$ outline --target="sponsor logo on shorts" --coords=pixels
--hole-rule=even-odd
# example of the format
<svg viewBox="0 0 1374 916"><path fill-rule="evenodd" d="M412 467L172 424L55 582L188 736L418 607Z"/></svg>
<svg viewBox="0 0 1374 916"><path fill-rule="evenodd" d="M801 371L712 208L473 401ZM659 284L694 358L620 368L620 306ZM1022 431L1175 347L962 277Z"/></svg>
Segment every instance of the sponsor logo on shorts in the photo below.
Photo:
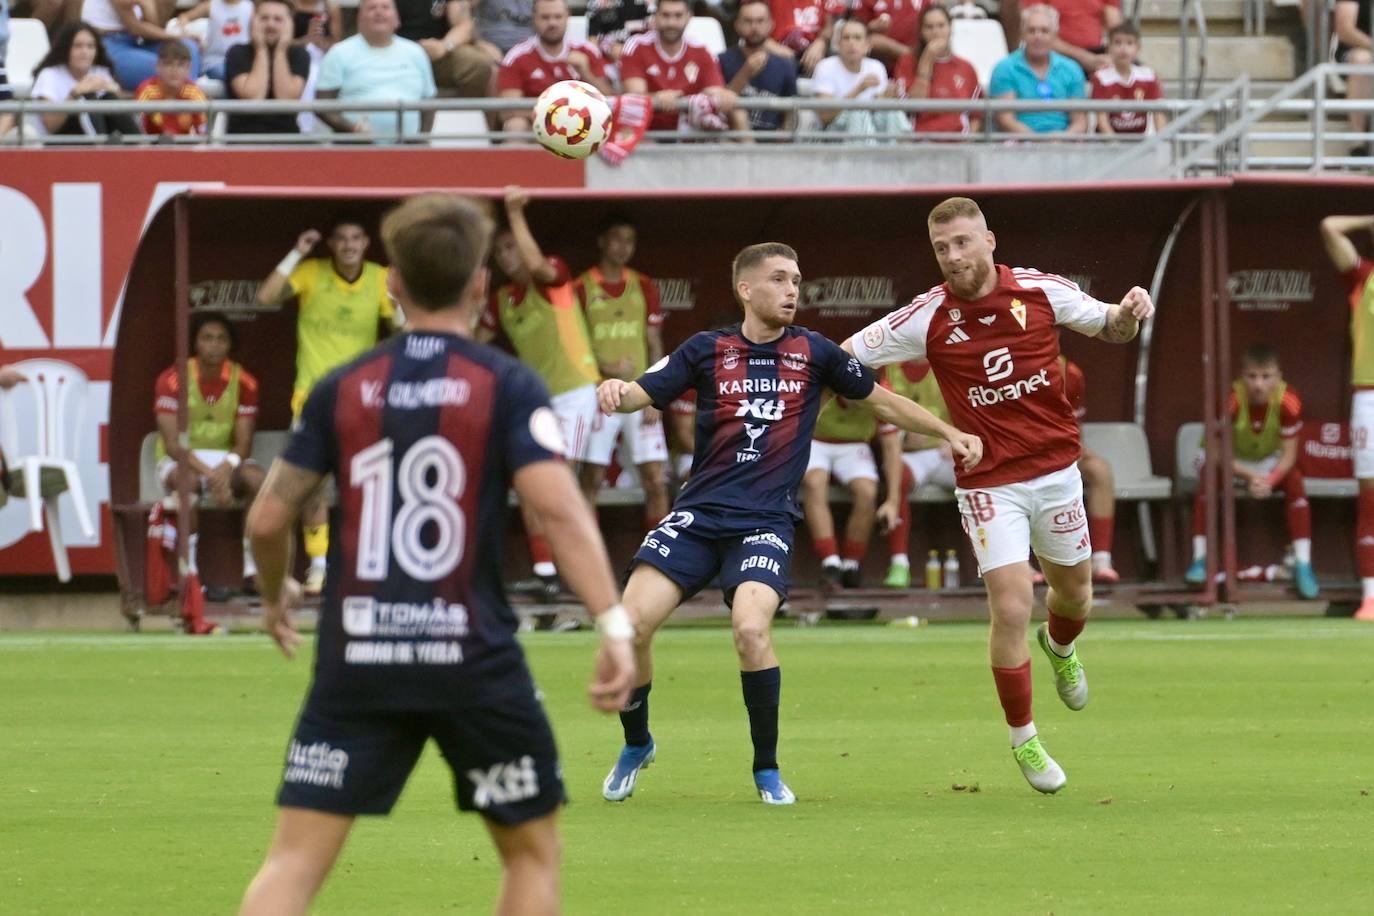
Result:
<svg viewBox="0 0 1374 916"><path fill-rule="evenodd" d="M753 545L766 544L777 548L781 550L785 553L790 553L790 546L782 539L772 532L765 532L746 536L742 542L745 545Z"/></svg>
<svg viewBox="0 0 1374 916"><path fill-rule="evenodd" d="M451 604L438 597L428 603L381 602L369 596L348 596L343 599L342 610L344 631L349 635L356 637L463 637L468 635L468 611L464 604L456 603Z"/></svg>
<svg viewBox="0 0 1374 916"><path fill-rule="evenodd" d="M753 569L759 569L767 571L777 576L781 576L781 567L779 562L769 557L756 555L746 558L741 564L739 571L743 572Z"/></svg>
<svg viewBox="0 0 1374 916"><path fill-rule="evenodd" d="M1039 372L1027 378L1018 380L994 388L982 386L970 386L966 394L972 407L993 406L1006 401L1017 400L1037 390L1049 386L1048 370L1042 368Z"/></svg>
<svg viewBox="0 0 1374 916"><path fill-rule="evenodd" d="M342 788L350 756L343 750L332 746L326 742L317 742L306 745L292 739L288 753L287 769L283 778L283 782L338 789Z"/></svg>
<svg viewBox="0 0 1374 916"><path fill-rule="evenodd" d="M986 529L980 526L976 530L976 538L981 549L985 552L988 548L988 541Z"/></svg>
<svg viewBox="0 0 1374 916"><path fill-rule="evenodd" d="M479 768L469 769L465 774L474 787L473 804L480 809L486 809L493 805L510 804L538 796L540 790L537 775L532 757L525 755L517 761L496 764L485 770Z"/></svg>

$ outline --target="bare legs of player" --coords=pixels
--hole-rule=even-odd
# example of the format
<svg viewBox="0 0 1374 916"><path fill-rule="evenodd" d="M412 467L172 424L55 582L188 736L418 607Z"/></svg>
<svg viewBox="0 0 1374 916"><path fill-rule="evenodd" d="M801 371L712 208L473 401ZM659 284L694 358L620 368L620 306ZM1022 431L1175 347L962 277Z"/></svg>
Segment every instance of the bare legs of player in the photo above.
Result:
<svg viewBox="0 0 1374 916"><path fill-rule="evenodd" d="M635 645L637 672L636 688L641 688L652 682L653 664L651 644L654 634L682 601L683 591L661 571L647 564L639 563L630 576L623 593L622 603L636 625Z"/></svg>
<svg viewBox="0 0 1374 916"><path fill-rule="evenodd" d="M1111 552L1114 529L1115 497L1114 475L1110 463L1094 452L1085 448L1078 464L1085 491L1085 506L1093 549L1092 572L1095 581L1113 583L1120 580L1112 565Z"/></svg>
<svg viewBox="0 0 1374 916"><path fill-rule="evenodd" d="M331 870L351 830L355 818L296 808L282 808L267 859L245 892L240 911L241 916L288 916L305 913ZM511 827L484 821L504 864L501 889L496 914L543 916L558 913L558 874L561 854L555 813Z"/></svg>
<svg viewBox="0 0 1374 916"><path fill-rule="evenodd" d="M805 518L821 568L821 586L831 588L842 584L846 587L860 586L860 568L873 527L876 512L878 487L876 479L854 478L848 485L851 495L851 510L847 523L843 548L836 542L833 516L829 504L830 473L823 468L814 468L804 475L801 493Z"/></svg>
<svg viewBox="0 0 1374 916"><path fill-rule="evenodd" d="M645 495L644 512L644 531L650 530L669 513L669 505L664 468L662 462L646 462L638 466L639 478ZM580 484L584 495L594 508L608 467L588 462L583 465L579 477Z"/></svg>
<svg viewBox="0 0 1374 916"><path fill-rule="evenodd" d="M734 641L742 672L752 672L778 667L778 661L771 642L771 623L780 603L780 596L769 586L756 582L744 582L736 589L731 610L731 618Z"/></svg>

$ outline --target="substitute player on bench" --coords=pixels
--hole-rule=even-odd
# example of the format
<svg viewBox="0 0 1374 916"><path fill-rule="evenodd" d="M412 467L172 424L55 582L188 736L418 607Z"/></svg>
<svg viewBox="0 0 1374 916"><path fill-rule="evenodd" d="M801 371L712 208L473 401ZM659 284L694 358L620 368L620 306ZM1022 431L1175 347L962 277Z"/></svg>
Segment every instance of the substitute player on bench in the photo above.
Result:
<svg viewBox="0 0 1374 916"><path fill-rule="evenodd" d="M616 802L632 794L639 770L653 761L657 750L648 728L652 635L681 602L718 576L731 616L754 752L753 779L760 796L767 804L791 804L796 798L780 777L776 755L781 672L771 644L770 623L787 591L795 524L799 517L796 495L807 463L812 434L824 389L870 405L880 421L947 439L968 468L979 463L982 444L883 387L832 342L813 331L793 326L801 280L795 250L779 242L748 246L736 256L732 269L733 288L745 315L742 324L696 334L634 382L606 379L597 392L602 411L628 413L653 404L663 409L690 387L697 392L697 426L692 474L670 513L647 536L636 554L623 600L636 623L638 682L621 716L626 744L603 786L603 797Z"/></svg>
<svg viewBox="0 0 1374 916"><path fill-rule="evenodd" d="M562 457L562 437L543 386L528 367L470 338L486 296L485 256L492 225L475 204L450 195L432 194L409 199L384 219L381 232L393 266L387 285L412 320L409 331L320 380L305 403L299 428L273 468L248 521L260 565L265 629L291 658L300 639L287 617L284 585L296 517L326 474L336 475L340 496L334 516L334 546L320 618L314 678L290 744L279 799L280 817L267 859L244 895L243 914L303 913L332 867L357 815L389 813L429 738L434 738L452 770L459 808L481 813L504 865L499 913L554 914L558 908L558 845L554 814L565 798L553 736L515 636L516 622L499 580L508 487L539 514L556 555L564 558L569 585L595 614L603 638L591 693L594 704L608 711L621 707L633 682L632 623L619 603L600 532Z"/></svg>
<svg viewBox="0 0 1374 916"><path fill-rule="evenodd" d="M1096 301L1063 277L994 263L995 238L974 200L953 197L934 207L928 218L930 238L945 282L850 338L843 347L873 368L924 356L932 366L954 421L983 438L986 459L975 469L960 470L956 498L988 591L991 622L990 654L996 688L1009 726L1014 758L1034 789L1054 793L1066 783L1062 768L1044 751L1032 720L1030 664L1026 638L1033 600L1029 550L1035 549L1048 584L1049 623L1038 628L1037 639L1054 669L1059 696L1072 709L1081 709L1088 700L1087 682L1073 643L1085 624L1092 602L1091 544L1082 498L1079 430L1062 385L1057 325L1110 342L1129 342L1154 309L1147 292L1134 286L1118 305Z"/></svg>

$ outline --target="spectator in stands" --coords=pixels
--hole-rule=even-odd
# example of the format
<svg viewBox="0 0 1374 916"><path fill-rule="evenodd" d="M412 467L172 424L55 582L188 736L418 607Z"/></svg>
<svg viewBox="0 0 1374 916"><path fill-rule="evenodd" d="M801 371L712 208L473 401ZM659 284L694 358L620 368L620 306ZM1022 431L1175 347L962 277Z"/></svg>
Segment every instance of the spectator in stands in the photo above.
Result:
<svg viewBox="0 0 1374 916"><path fill-rule="evenodd" d="M1311 520L1303 476L1298 467L1298 436L1302 428L1301 400L1296 390L1284 382L1277 352L1267 344L1255 344L1246 349L1241 360L1241 377L1235 381L1228 402L1228 415L1234 425L1232 435L1232 471L1236 484L1255 499L1265 499L1279 490L1284 493L1287 525L1295 560L1294 573L1295 586L1304 599L1317 598L1319 586L1311 565ZM1194 514L1193 561L1184 577L1190 584L1202 585L1206 578L1205 496L1199 487Z"/></svg>
<svg viewBox="0 0 1374 916"><path fill-rule="evenodd" d="M1093 72L1090 81L1092 99L1158 100L1163 98L1160 82L1153 69L1136 63L1139 47L1139 31L1132 23L1123 22L1113 27L1109 35L1109 54L1112 65ZM1097 131L1103 133L1139 134L1151 129L1162 130L1167 120L1163 112L1118 112L1098 112L1094 116Z"/></svg>
<svg viewBox="0 0 1374 916"><path fill-rule="evenodd" d="M237 499L251 501L263 483L265 471L250 458L257 416L259 387L256 379L231 357L237 345L235 329L222 313L206 311L194 313L190 331L194 355L187 360L187 403L186 448L181 447L182 438L178 428L179 366L175 362L156 379L154 408L159 438L156 449L158 479L168 496L178 491L177 475L181 460L185 460L185 489L192 494L204 493L210 505L227 506ZM197 539L194 516L188 546L190 572L197 573ZM244 541L244 579L256 574L246 537Z"/></svg>
<svg viewBox="0 0 1374 916"><path fill-rule="evenodd" d="M113 63L106 53L99 34L88 24L79 22L59 30L48 53L36 68L30 95L32 99L60 102L111 100L127 97L115 79ZM96 110L79 114L42 114L34 121L41 135L67 135L136 134L138 129L134 119L127 115L102 115Z"/></svg>
<svg viewBox="0 0 1374 916"><path fill-rule="evenodd" d="M1374 63L1374 50L1371 39L1374 34L1374 28L1371 23L1374 0L1337 0L1334 7L1332 27L1338 43L1335 58L1338 63L1364 66ZM1374 97L1374 80L1367 76L1351 74L1345 76L1347 99L1366 101ZM1368 112L1351 112L1348 117L1350 131L1364 134L1369 128ZM1374 144L1367 141L1356 144L1351 151L1352 155L1367 156L1374 152Z"/></svg>
<svg viewBox="0 0 1374 916"><path fill-rule="evenodd" d="M880 430L875 416L864 406L836 396L822 408L817 418L801 492L804 514L821 567L822 589L856 588L861 586L861 566L877 516L884 517L884 529L895 523L899 515L901 447L896 427L885 426ZM832 476L850 491L852 501L842 549L836 540L833 516L829 504L829 487ZM879 478L870 443L876 436L880 438L888 477L887 495L881 508L877 504Z"/></svg>
<svg viewBox="0 0 1374 916"><path fill-rule="evenodd" d="M1023 44L996 65L990 79L989 94L996 99L1037 99L1043 101L1084 98L1085 92L1083 72L1073 60L1053 50L1058 28L1058 12L1043 2L1022 9L1020 31ZM1085 112L1038 110L1023 112L999 112L996 116L998 130L1015 133L1034 133L1055 132L1084 133L1088 125Z"/></svg>
<svg viewBox="0 0 1374 916"><path fill-rule="evenodd" d="M797 70L795 57L781 55L771 50L769 37L773 29L771 10L765 0L745 0L740 4L734 24L739 44L719 54L719 63L728 89L739 96L759 98L788 98L797 96ZM796 118L795 113L754 109L747 112L749 128L756 131L791 130Z"/></svg>
<svg viewBox="0 0 1374 916"><path fill-rule="evenodd" d="M208 23L202 61L205 76L215 80L225 80L225 62L228 51L233 47L249 42L254 7L251 0L200 0L202 1L176 18L175 23L183 34L190 23L202 18L208 18Z"/></svg>
<svg viewBox="0 0 1374 916"><path fill-rule="evenodd" d="M654 30L634 37L624 47L621 62L621 78L625 93L652 94L655 113L649 130L679 130L679 101L685 97L702 97L692 102L698 115L692 125L720 129L732 126L740 131L748 127L742 112L734 109L735 94L726 88L717 59L701 44L683 37L692 15L687 0L659 0L653 19Z"/></svg>
<svg viewBox="0 0 1374 916"><path fill-rule="evenodd" d="M401 23L398 33L401 37L418 42L431 60L436 86L452 91L459 97L485 97L489 92L493 68L492 60L476 45L477 34L468 0L396 0Z"/></svg>
<svg viewBox="0 0 1374 916"><path fill-rule="evenodd" d="M316 98L382 102L417 101L433 97L436 89L429 57L419 45L396 34L399 20L394 0L363 0L358 9L358 33L334 45L324 56L317 85ZM413 137L421 130L427 130L433 113L406 112L399 117L389 111L320 113L320 117L335 131L371 134L380 138Z"/></svg>
<svg viewBox="0 0 1374 916"><path fill-rule="evenodd" d="M0 390L8 390L26 379L24 375L10 366L0 366ZM6 503L11 486L9 475L9 469L2 449L0 449L0 508Z"/></svg>
<svg viewBox="0 0 1374 916"><path fill-rule="evenodd" d="M605 61L597 48L589 43L567 41L568 8L566 0L535 0L533 18L536 35L512 48L502 62L497 75L498 94L504 98L534 98L556 82L569 79L583 80L609 95L614 91L606 75ZM531 112L527 109L505 113L502 130L509 133L525 135L531 128Z"/></svg>
<svg viewBox="0 0 1374 916"><path fill-rule="evenodd" d="M31 0L27 15L40 20L45 26L50 35L55 35L64 26L80 21L82 8L84 0ZM13 11L16 16L20 15L19 7L23 6L22 1L11 4L17 8Z"/></svg>
<svg viewBox="0 0 1374 916"><path fill-rule="evenodd" d="M910 499L915 490L927 484L948 490L953 495L955 485L953 455L945 441L906 432L902 438L901 469L897 475L883 468L889 480L894 476L900 476L897 522L890 528L888 536L890 563L884 582L884 587L904 589L911 586L909 543L912 518ZM889 366L886 370L886 382L896 393L919 404L947 423L950 415L937 381L927 361L922 359Z"/></svg>
<svg viewBox="0 0 1374 916"><path fill-rule="evenodd" d="M868 100L884 95L888 84L886 69L881 62L867 55L869 49L866 25L852 18L841 25L838 54L825 59L816 66L813 78L813 90L817 98ZM894 111L872 111L860 109L820 109L818 115L826 130L850 134L909 132L912 126L904 114Z"/></svg>
<svg viewBox="0 0 1374 916"><path fill-rule="evenodd" d="M195 40L180 38L163 27L168 18L160 15L157 3L152 0L83 0L82 19L98 32L111 60L120 85L127 90L132 90L155 74L158 43L165 41L180 41L188 47L192 56L190 78L194 80L201 74L200 49Z"/></svg>
<svg viewBox="0 0 1374 916"><path fill-rule="evenodd" d="M135 93L135 100L141 102L183 101L206 103L206 96L195 83L190 80L191 56L185 45L179 42L164 42L159 46L155 75L139 85ZM144 133L169 137L190 134L204 134L206 125L205 112L180 113L146 112L141 115L141 125Z"/></svg>
<svg viewBox="0 0 1374 916"><path fill-rule="evenodd" d="M533 36L533 0L475 0L473 15L477 26L478 46L485 53L494 65L499 63L513 47Z"/></svg>
<svg viewBox="0 0 1374 916"><path fill-rule="evenodd" d="M13 95L9 85L5 61L8 49L9 29L9 15L8 0L0 0L0 102L5 102L11 100ZM10 114L0 114L0 142L14 125L15 117Z"/></svg>
<svg viewBox="0 0 1374 916"><path fill-rule="evenodd" d="M915 46L920 38L920 25L922 13L933 6L945 7L931 0L856 0L851 15L867 25L872 56L883 62L892 74L898 60Z"/></svg>
<svg viewBox="0 0 1374 916"><path fill-rule="evenodd" d="M258 0L250 28L250 43L230 48L225 63L226 88L230 98L245 100L298 100L302 98L310 71L310 54L302 47L292 44L292 21L289 0ZM298 131L297 116L293 114L233 114L226 129L232 134L290 134Z"/></svg>
<svg viewBox="0 0 1374 916"><path fill-rule="evenodd" d="M298 304L296 367L291 404L294 424L314 384L335 368L348 362L375 345L384 326L393 327L403 323L387 290L387 268L365 257L371 241L360 219L346 216L335 219L326 240L328 258L306 258L323 237L313 228L300 233L293 248L259 286L256 299L262 306L277 307L294 297ZM319 503L305 510L304 546L311 565L303 587L307 594L318 594L324 582L329 536L325 507Z"/></svg>
<svg viewBox="0 0 1374 916"><path fill-rule="evenodd" d="M1052 47L1055 51L1072 59L1079 64L1085 77L1090 77L1093 72L1111 65L1104 36L1123 21L1121 0L1046 0L1059 14L1058 35Z"/></svg>
<svg viewBox="0 0 1374 916"><path fill-rule="evenodd" d="M601 378L636 379L664 356L661 328L664 319L657 285L651 278L630 267L637 245L637 226L625 216L613 215L602 222L597 238L600 262L580 275L575 284ZM666 516L669 508L664 467L668 454L661 412L651 406L630 414L595 415L580 484L593 505L602 486L613 454L623 468L635 464L645 496L644 510L646 532Z"/></svg>
<svg viewBox="0 0 1374 916"><path fill-rule="evenodd" d="M319 57L344 38L344 20L341 7L335 0L300 0L295 3L292 19L293 43L306 48L314 59L317 51Z"/></svg>
<svg viewBox="0 0 1374 916"><path fill-rule="evenodd" d="M799 71L809 77L828 53L837 16L848 7L842 0L770 0L774 24L772 39L779 47L769 49L777 51L783 49L798 56Z"/></svg>
<svg viewBox="0 0 1374 916"><path fill-rule="evenodd" d="M946 7L933 3L923 10L920 17L920 47L903 54L897 61L891 89L897 98L978 99L984 96L974 66L966 59L953 55L950 48L951 19ZM975 112L920 112L910 116L915 132L968 133L979 128L983 116Z"/></svg>
<svg viewBox="0 0 1374 916"><path fill-rule="evenodd" d="M624 44L633 36L649 29L650 12L647 0L592 0L587 5L588 38L597 44L603 55L611 64L618 65Z"/></svg>

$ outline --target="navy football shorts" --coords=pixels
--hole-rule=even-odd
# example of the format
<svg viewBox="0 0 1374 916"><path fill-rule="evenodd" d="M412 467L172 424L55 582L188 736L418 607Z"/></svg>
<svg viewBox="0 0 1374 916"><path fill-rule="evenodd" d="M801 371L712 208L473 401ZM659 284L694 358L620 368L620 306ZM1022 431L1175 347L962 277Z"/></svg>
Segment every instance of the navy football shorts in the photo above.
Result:
<svg viewBox="0 0 1374 916"><path fill-rule="evenodd" d="M631 564L645 563L658 569L682 589L684 600L704 588L718 575L727 604L732 604L735 590L743 582L759 582L771 588L783 599L787 598L794 524L789 520L771 520L766 525L742 532L722 532L709 514L695 510L674 510L647 534Z"/></svg>
<svg viewBox="0 0 1374 916"><path fill-rule="evenodd" d="M502 825L514 825L549 814L566 801L553 733L532 683L525 676L520 689L502 691L483 701L461 701L443 710L364 710L345 712L315 708L308 700L302 710L288 749L278 804L342 815L388 814L392 809L429 738L433 738L452 771L459 810L474 811Z"/></svg>

